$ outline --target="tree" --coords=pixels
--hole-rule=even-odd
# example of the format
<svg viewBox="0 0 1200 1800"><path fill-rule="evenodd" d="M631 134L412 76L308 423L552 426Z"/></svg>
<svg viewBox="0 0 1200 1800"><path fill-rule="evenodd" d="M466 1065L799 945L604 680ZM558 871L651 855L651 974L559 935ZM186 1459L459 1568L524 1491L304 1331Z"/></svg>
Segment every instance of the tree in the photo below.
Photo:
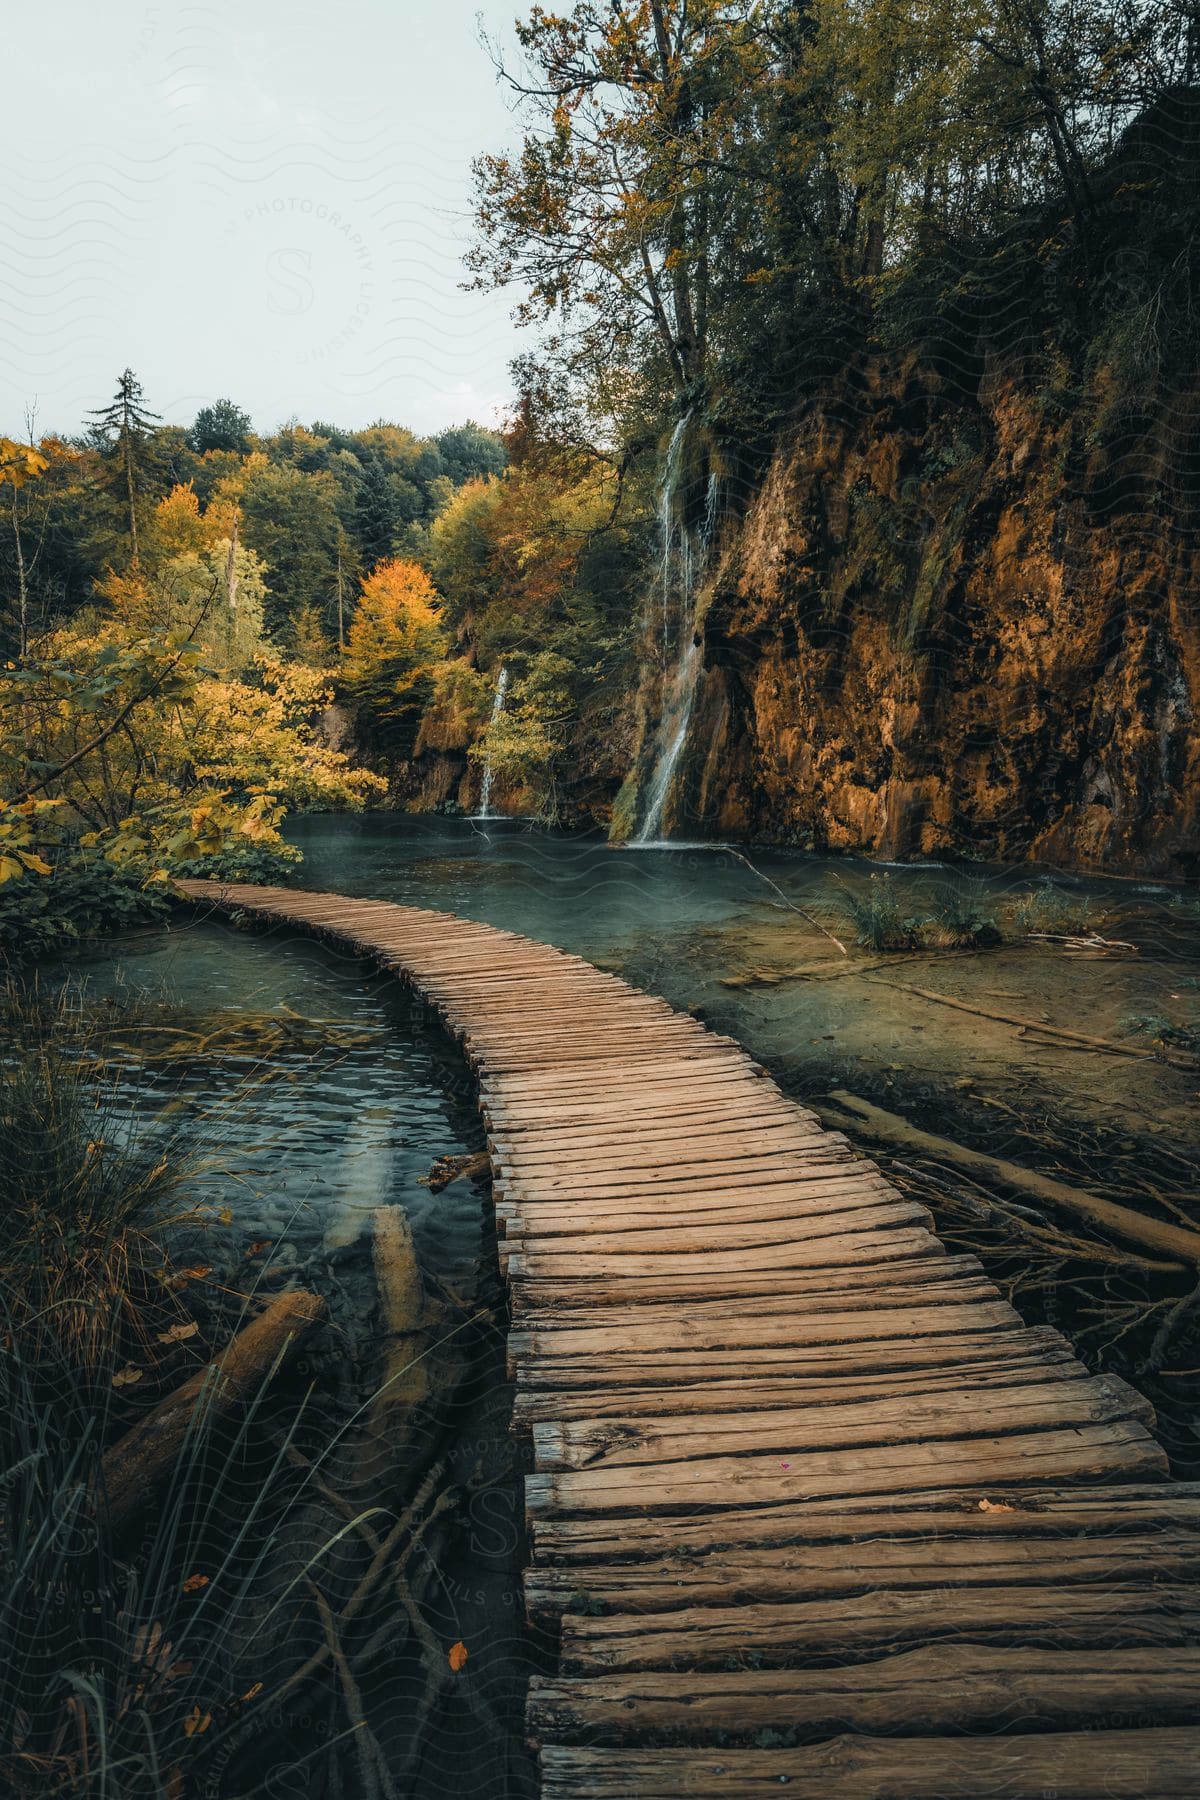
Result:
<svg viewBox="0 0 1200 1800"><path fill-rule="evenodd" d="M264 453L253 452L236 473L217 485L215 501L238 504L244 541L261 558L265 567L267 587L266 627L278 643L290 643L295 616L305 607L316 607L325 619L336 602L339 545L344 541L338 510L339 490L333 477L326 472L308 473L287 464L270 462Z"/></svg>
<svg viewBox="0 0 1200 1800"><path fill-rule="evenodd" d="M530 122L518 155L486 155L475 163L479 241L470 258L479 285L525 284L529 297L517 310L522 319L584 317L574 347L590 368L656 353L678 403L694 404L704 398L716 296L724 256L737 253L731 233L730 178L737 170L744 93L759 79L765 51L756 0L646 0L637 6L581 0L564 16L536 9L517 32L529 66L524 76L503 69Z"/></svg>
<svg viewBox="0 0 1200 1800"><path fill-rule="evenodd" d="M446 430L439 434L436 441L446 475L457 488L467 481L500 474L506 465L507 459L503 440L496 432L488 430L469 420L464 425Z"/></svg>
<svg viewBox="0 0 1200 1800"><path fill-rule="evenodd" d="M416 562L393 558L379 564L364 581L342 661L342 681L356 709L361 735L395 754L409 755L422 708L430 693L429 670L444 654L446 638L438 617L438 594L426 571Z"/></svg>
<svg viewBox="0 0 1200 1800"><path fill-rule="evenodd" d="M222 398L203 408L198 412L190 434L191 447L200 455L213 450L243 453L248 449L252 428L251 417L228 398Z"/></svg>
<svg viewBox="0 0 1200 1800"><path fill-rule="evenodd" d="M17 579L16 617L18 654L24 657L28 644L29 628L28 579L29 570L21 530L21 520L18 494L29 481L39 479L49 467L49 459L31 444L21 444L0 436L0 487L7 486L10 494L10 512Z"/></svg>
<svg viewBox="0 0 1200 1800"><path fill-rule="evenodd" d="M127 367L119 378L116 392L109 407L90 415L95 436L115 450L124 478L133 566L137 566L139 558L137 527L138 454L160 416L148 410L143 404L143 389L132 370Z"/></svg>

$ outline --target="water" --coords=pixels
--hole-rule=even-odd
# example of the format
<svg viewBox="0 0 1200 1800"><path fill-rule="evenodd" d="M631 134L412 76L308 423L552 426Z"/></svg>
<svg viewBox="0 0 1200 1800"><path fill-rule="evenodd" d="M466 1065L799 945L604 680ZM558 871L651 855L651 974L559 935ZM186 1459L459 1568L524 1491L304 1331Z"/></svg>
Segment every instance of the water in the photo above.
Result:
<svg viewBox="0 0 1200 1800"><path fill-rule="evenodd" d="M489 820L492 816L490 804L493 784L493 761L490 746L485 761L482 779L479 811L476 817L479 821ZM499 672L490 723L493 727L503 712L509 677L507 666L502 666Z"/></svg>
<svg viewBox="0 0 1200 1800"><path fill-rule="evenodd" d="M659 495L659 555L657 581L661 618L662 695L650 776L642 795L634 841L644 845L657 841L662 833L668 803L687 741L703 664L703 652L696 640L696 594L708 568L719 520L722 487L714 470L707 479L703 516L698 525L688 516L688 439L696 424L690 412L677 421L669 444Z"/></svg>
<svg viewBox="0 0 1200 1800"><path fill-rule="evenodd" d="M145 1146L196 1145L202 1161L187 1198L200 1203L208 1224L175 1240L176 1264L206 1266L205 1295L263 1298L290 1285L318 1292L330 1307L330 1324L307 1354L297 1382L320 1446L347 1429L346 1461L329 1463L332 1483L354 1506L391 1521L412 1501L411 1484L440 1456L437 1492L454 1484L462 1497L404 1571L439 1650L438 1665L457 1641L469 1646L471 1680L452 1685L429 1714L422 1709L430 1665L395 1594L382 1597L346 1648L355 1655L372 1631L387 1638L359 1673L363 1704L397 1786L411 1800L439 1800L448 1787L473 1800L514 1800L530 1791L520 1714L533 1651L523 1632L520 1589L522 1501L509 1420L494 1230L485 1186L462 1178L434 1194L425 1180L434 1159L483 1147L473 1082L464 1062L419 1001L354 957L287 929L254 936L203 918L129 937L108 954L75 959L68 970L97 1003L143 995L170 1006L171 1038L203 1043L194 1058L132 1063L122 1081L123 1108ZM427 1293L453 1319L475 1320L455 1341L464 1377L456 1398L422 1417L415 1441L385 1471L355 1448L354 1423L380 1379L381 1344L372 1245L372 1213L396 1204L406 1209ZM262 1791L344 1797L352 1788L327 1788L326 1739L342 1728L331 1687L327 1701L309 1687L264 1730L256 1753L273 1773ZM336 1609L362 1571L358 1563L322 1562L322 1582ZM305 1555L303 1511L275 1551L291 1580L290 1555ZM313 1543L325 1542L345 1524L339 1513L308 1526ZM286 1645L263 1659L283 1673ZM315 1759L289 1777L284 1766L294 1757ZM244 1786L210 1788L215 1800ZM355 1777L352 1753L342 1777Z"/></svg>

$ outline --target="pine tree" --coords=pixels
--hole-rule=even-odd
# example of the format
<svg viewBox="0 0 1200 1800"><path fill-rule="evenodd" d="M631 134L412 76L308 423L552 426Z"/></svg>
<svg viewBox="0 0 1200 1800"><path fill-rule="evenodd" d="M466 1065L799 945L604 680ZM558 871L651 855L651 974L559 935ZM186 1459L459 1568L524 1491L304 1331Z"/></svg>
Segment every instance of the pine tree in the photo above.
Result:
<svg viewBox="0 0 1200 1800"><path fill-rule="evenodd" d="M125 478L133 566L137 568L139 560L136 509L138 450L161 418L143 406L143 388L131 369L127 367L119 377L117 391L108 407L90 415L95 436L116 449Z"/></svg>

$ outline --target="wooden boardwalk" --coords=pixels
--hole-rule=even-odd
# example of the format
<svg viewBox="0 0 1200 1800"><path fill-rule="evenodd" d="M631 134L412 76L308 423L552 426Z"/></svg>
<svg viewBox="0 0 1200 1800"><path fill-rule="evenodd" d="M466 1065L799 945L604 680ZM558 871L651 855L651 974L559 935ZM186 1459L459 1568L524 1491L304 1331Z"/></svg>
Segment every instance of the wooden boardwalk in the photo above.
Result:
<svg viewBox="0 0 1200 1800"><path fill-rule="evenodd" d="M476 1068L494 1168L501 1259L510 1282L516 1428L530 1435L528 1609L531 1621L558 1634L557 1675L532 1682L528 1714L547 1800L758 1796L784 1788L798 1800L1127 1800L1200 1794L1200 1486L1170 1483L1147 1402L1117 1378L1089 1376L1056 1330L1025 1326L970 1257L946 1255L923 1208L900 1196L866 1157L786 1097L739 1046L577 958L506 932L432 912L323 894L187 882L191 895L327 934L406 978L440 1013Z"/></svg>

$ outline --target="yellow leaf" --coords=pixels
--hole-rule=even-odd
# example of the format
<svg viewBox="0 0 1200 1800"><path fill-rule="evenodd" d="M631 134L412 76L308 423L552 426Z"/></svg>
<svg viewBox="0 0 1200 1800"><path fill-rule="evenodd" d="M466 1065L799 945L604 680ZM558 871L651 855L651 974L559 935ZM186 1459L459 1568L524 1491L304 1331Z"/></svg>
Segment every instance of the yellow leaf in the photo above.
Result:
<svg viewBox="0 0 1200 1800"><path fill-rule="evenodd" d="M115 1373L112 1379L112 1385L119 1388L136 1383L142 1379L143 1371L132 1366L127 1367Z"/></svg>
<svg viewBox="0 0 1200 1800"><path fill-rule="evenodd" d="M451 1670L456 1673L460 1672L468 1661L468 1652L465 1645L460 1641L452 1646L448 1653L448 1660Z"/></svg>
<svg viewBox="0 0 1200 1800"><path fill-rule="evenodd" d="M201 1573L193 1573L186 1578L182 1584L182 1591L186 1593L196 1592L209 1585L209 1578Z"/></svg>
<svg viewBox="0 0 1200 1800"><path fill-rule="evenodd" d="M208 1728L212 1721L212 1715L206 1711L202 1713L200 1707L195 1705L183 1723L183 1729L186 1736L190 1737L201 1734Z"/></svg>
<svg viewBox="0 0 1200 1800"><path fill-rule="evenodd" d="M197 1321L192 1321L172 1326L166 1331L157 1335L156 1341L162 1344L181 1342L191 1338L198 1332L199 1327Z"/></svg>

